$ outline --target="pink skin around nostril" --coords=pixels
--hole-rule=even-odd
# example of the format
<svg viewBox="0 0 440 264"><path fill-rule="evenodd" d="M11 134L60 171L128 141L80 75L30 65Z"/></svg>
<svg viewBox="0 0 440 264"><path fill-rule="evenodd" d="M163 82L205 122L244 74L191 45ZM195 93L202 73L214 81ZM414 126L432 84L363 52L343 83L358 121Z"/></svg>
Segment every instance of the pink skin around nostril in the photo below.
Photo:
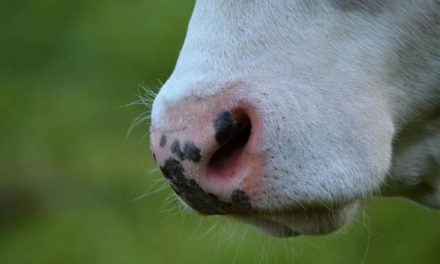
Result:
<svg viewBox="0 0 440 264"><path fill-rule="evenodd" d="M236 189L242 190L251 197L257 188L264 166L264 153L259 153L257 149L259 137L259 130L261 125L252 108L241 105L230 111L218 110L214 112L199 111L190 108L191 113L185 112L186 109L171 110L167 115L172 119L181 121L173 127L159 128L151 127L151 145L159 166L163 165L166 160L172 158L181 162L187 176L195 180L205 192L214 194L220 199L226 201L231 199L231 193ZM227 120L219 125L218 119L228 115L231 120ZM185 117L191 117L188 121L182 121Z"/></svg>

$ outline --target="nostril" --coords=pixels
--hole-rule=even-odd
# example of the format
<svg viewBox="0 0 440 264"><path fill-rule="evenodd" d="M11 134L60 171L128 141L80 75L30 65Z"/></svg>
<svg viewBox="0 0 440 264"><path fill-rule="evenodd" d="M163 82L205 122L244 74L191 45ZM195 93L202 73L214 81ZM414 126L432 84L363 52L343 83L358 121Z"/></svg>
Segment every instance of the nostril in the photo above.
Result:
<svg viewBox="0 0 440 264"><path fill-rule="evenodd" d="M219 180L221 179L226 180L234 176L237 172L241 157L251 134L252 126L249 116L243 111L237 110L232 114L229 112L223 112L216 121L214 125L217 132L216 137L217 141L221 146L212 156L208 164L207 172L208 178Z"/></svg>

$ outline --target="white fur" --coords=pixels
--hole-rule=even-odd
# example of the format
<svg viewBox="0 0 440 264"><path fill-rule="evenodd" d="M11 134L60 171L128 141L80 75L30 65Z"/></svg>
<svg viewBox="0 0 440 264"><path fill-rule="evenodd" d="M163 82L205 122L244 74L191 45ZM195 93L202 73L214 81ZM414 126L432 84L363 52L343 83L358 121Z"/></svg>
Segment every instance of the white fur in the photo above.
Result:
<svg viewBox="0 0 440 264"><path fill-rule="evenodd" d="M335 218L325 216L309 221L296 220L294 229L306 233L324 233L340 226L352 216L357 201L373 194L403 195L432 208L440 208L440 40L440 4L435 0L399 1L324 0L320 1L292 0L198 0L196 4L175 70L154 101L152 112L152 125L167 127L167 107L188 97L206 97L222 94L225 83L238 82L246 84L247 89L242 92L251 102L258 103L264 124L262 148L271 159L265 169L265 177L260 191L252 201L254 207L264 210L277 210L299 206L307 208L322 204L327 206L345 205L335 210ZM266 216L266 220L293 227L294 215L281 216ZM246 220L263 227L255 218Z"/></svg>

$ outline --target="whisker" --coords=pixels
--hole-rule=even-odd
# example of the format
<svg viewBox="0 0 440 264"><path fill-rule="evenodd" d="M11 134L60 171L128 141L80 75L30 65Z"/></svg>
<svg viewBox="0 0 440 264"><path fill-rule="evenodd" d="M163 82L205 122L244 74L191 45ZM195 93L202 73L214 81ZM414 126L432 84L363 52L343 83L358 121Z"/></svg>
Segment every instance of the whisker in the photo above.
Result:
<svg viewBox="0 0 440 264"><path fill-rule="evenodd" d="M149 170L148 170L147 174L150 176L155 174L161 171L160 170L159 168L154 168ZM158 180L163 180L165 183L165 179L161 178Z"/></svg>
<svg viewBox="0 0 440 264"><path fill-rule="evenodd" d="M153 190L147 191L138 197L132 200L135 202L138 201L155 194L163 191L164 190L168 188L169 187L165 184L164 184L158 188L149 187L151 188L148 188Z"/></svg>
<svg viewBox="0 0 440 264"><path fill-rule="evenodd" d="M369 218L365 211L365 209L362 210L363 214L362 221L366 228L367 228L368 232L367 242L366 247L363 258L361 264L362 264L366 263L366 259L367 260L371 245L371 230L369 222Z"/></svg>
<svg viewBox="0 0 440 264"><path fill-rule="evenodd" d="M157 94L154 90L149 87L139 84L137 93L134 96L138 99L133 102L126 104L120 107L126 107L140 105L144 106L148 110L146 110L137 116L130 125L127 131L126 136L126 140L127 140L134 128L138 127L139 125L144 124L148 126L151 122L151 113L152 105ZM148 132L146 135L142 137L141 142L148 136Z"/></svg>

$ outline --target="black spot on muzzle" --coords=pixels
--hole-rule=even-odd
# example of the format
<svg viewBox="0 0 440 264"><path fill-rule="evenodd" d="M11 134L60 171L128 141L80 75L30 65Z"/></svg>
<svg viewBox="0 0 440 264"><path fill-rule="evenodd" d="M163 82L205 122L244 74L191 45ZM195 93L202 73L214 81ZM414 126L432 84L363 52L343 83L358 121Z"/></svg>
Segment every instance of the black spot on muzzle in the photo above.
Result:
<svg viewBox="0 0 440 264"><path fill-rule="evenodd" d="M214 194L205 192L197 183L196 181L187 177L181 162L172 158L170 158L165 161L164 165L160 167L161 170L164 175L169 181L173 190L181 197L193 208L202 214L223 214L238 213L236 214L250 213L255 212L251 205L248 197L244 191L238 189L232 192L231 198L231 202L225 202L220 200Z"/></svg>
<svg viewBox="0 0 440 264"><path fill-rule="evenodd" d="M187 142L186 142L184 146L183 155L184 159L191 160L189 161L195 162L199 162L201 158L201 152L199 148L195 146L195 145L193 142L189 141Z"/></svg>
<svg viewBox="0 0 440 264"><path fill-rule="evenodd" d="M251 206L249 198L244 191L237 189L232 192L231 199L234 204L239 205L245 207L249 207Z"/></svg>
<svg viewBox="0 0 440 264"><path fill-rule="evenodd" d="M164 147L166 145L167 141L167 137L164 135L162 135L160 141L160 147Z"/></svg>
<svg viewBox="0 0 440 264"><path fill-rule="evenodd" d="M184 158L184 155L182 151L180 146L180 142L177 140L175 140L171 146L171 152L177 156L182 162Z"/></svg>
<svg viewBox="0 0 440 264"><path fill-rule="evenodd" d="M172 145L171 148L171 152L177 156L181 161L186 160L184 159L194 162L199 162L201 158L201 152L199 148L191 141L186 141L182 151L179 140L175 140Z"/></svg>

